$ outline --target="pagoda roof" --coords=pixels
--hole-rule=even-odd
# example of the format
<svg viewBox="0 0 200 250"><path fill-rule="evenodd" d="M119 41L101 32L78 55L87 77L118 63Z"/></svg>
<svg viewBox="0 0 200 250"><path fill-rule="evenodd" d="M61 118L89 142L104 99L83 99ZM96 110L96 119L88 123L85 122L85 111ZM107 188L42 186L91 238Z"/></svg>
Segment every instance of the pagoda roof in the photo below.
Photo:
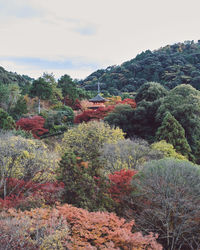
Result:
<svg viewBox="0 0 200 250"><path fill-rule="evenodd" d="M108 100L104 98L99 94L93 98L88 101L93 102L105 102Z"/></svg>

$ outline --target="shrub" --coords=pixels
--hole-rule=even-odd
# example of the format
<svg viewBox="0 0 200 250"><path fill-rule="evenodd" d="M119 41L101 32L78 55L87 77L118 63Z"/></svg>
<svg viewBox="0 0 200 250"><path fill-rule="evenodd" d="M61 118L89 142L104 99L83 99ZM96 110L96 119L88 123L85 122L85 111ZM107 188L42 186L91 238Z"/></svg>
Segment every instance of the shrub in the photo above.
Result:
<svg viewBox="0 0 200 250"><path fill-rule="evenodd" d="M74 118L74 113L72 109L70 107L64 106L65 107L64 110L62 110L50 111L44 114L45 118L46 118L45 125L44 125L50 132L50 133L59 131L63 131L67 129L68 127L68 126L72 125Z"/></svg>
<svg viewBox="0 0 200 250"><path fill-rule="evenodd" d="M163 155L162 153L155 149L152 149L146 141L139 139L129 140L131 139L128 139L124 140L120 140L116 143L105 143L102 148L100 152L100 161L101 163L104 167L104 171L109 173L123 169L141 169L145 162L146 162L150 160L157 159L161 159Z"/></svg>
<svg viewBox="0 0 200 250"><path fill-rule="evenodd" d="M112 142L115 143L119 140L124 138L124 133L118 128L115 129L110 127L110 126L102 122L97 122L93 121L93 122L79 124L79 125L70 129L66 132L65 133L60 148L60 152L63 154L65 151L72 150L76 156L80 156L84 161L95 161L99 155L99 151L103 144Z"/></svg>
<svg viewBox="0 0 200 250"><path fill-rule="evenodd" d="M34 138L39 139L40 137L38 136L44 135L42 134L49 132L47 131L49 130L44 128L45 119L43 117L39 116L34 116L30 118L22 118L16 122L17 129L18 128L22 129L26 131L31 131L34 137Z"/></svg>
<svg viewBox="0 0 200 250"><path fill-rule="evenodd" d="M179 153L177 153L173 146L169 142L168 144L165 140L161 140L163 141L156 142L151 145L152 149L157 150L163 153L164 157L171 157L182 160L187 160L187 158Z"/></svg>
<svg viewBox="0 0 200 250"><path fill-rule="evenodd" d="M118 203L120 204L121 208L122 209L124 210L127 205L126 197L130 197L131 192L133 191L133 187L131 185L132 177L138 172L133 170L128 170L122 169L122 170L114 172L113 174L109 174L109 179L111 182L111 183L109 190L110 194L111 192L111 197Z"/></svg>
<svg viewBox="0 0 200 250"><path fill-rule="evenodd" d="M20 180L15 178L6 178L6 183L8 192L8 195L2 199L0 198L0 209L4 209L13 208L24 210L30 209L44 205L54 205L56 201L57 202L61 201L61 196L62 198L64 188L64 184L63 183L53 182L39 183L37 182ZM1 197L3 193L2 187L0 190L0 197Z"/></svg>
<svg viewBox="0 0 200 250"><path fill-rule="evenodd" d="M111 249L128 249L143 250L147 249L152 250L154 249L161 250L162 246L156 242L156 236L151 233L147 236L143 236L140 232L132 233L132 226L135 228L134 221L127 222L123 219L118 217L114 214L110 213L96 212L91 213L83 209L73 207L67 204L63 206L58 206L54 209L41 208L23 212L17 212L14 210L10 210L6 213L2 213L0 219L0 232L1 236L0 241L1 246L4 247L8 245L15 247L19 249L23 247L27 249L37 249L40 247L43 249L50 249L49 247L56 249ZM31 245L32 248L27 248Z"/></svg>
<svg viewBox="0 0 200 250"><path fill-rule="evenodd" d="M16 187L14 187L10 190L7 182L10 178L14 178L28 182L28 181L41 182L45 182L50 180L55 179L54 173L56 166L57 157L55 153L49 152L46 147L41 141L23 138L19 136L15 136L10 133L0 134L1 143L0 146L0 190L3 191L2 197L4 198L10 194L15 190L19 183L16 183Z"/></svg>
<svg viewBox="0 0 200 250"><path fill-rule="evenodd" d="M200 212L200 168L187 161L183 161L172 159L165 159L148 163L147 163L140 175L133 180L133 187L137 188L137 192L133 193L132 199L133 205L137 205L138 207L137 213L135 213L134 217L138 226L138 230L141 230L146 233L152 231L159 234L159 242L167 249L199 249L200 245L200 222L199 218Z"/></svg>
<svg viewBox="0 0 200 250"><path fill-rule="evenodd" d="M73 205L87 209L91 211L102 210L107 210L112 211L114 203L108 194L108 185L106 180L101 175L95 176L95 172L88 162L84 162L81 158L76 156L72 151L65 152L65 153L60 162L58 172L58 179L64 183L65 185L64 201Z"/></svg>
<svg viewBox="0 0 200 250"><path fill-rule="evenodd" d="M88 122L92 120L100 120L104 118L109 112L114 111L112 110L116 107L114 106L109 106L105 107L99 107L99 108L95 110L91 110L91 109L83 111L84 112L76 116L74 122L77 123Z"/></svg>
<svg viewBox="0 0 200 250"><path fill-rule="evenodd" d="M12 117L10 116L9 115L7 112L0 108L0 129L7 130L13 129L15 127L15 123Z"/></svg>

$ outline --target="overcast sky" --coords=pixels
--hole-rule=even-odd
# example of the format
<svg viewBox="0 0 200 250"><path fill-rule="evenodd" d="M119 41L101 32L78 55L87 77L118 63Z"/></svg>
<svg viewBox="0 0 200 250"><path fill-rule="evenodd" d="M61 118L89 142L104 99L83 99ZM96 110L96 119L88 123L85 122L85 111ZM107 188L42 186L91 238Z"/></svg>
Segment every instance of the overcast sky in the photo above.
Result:
<svg viewBox="0 0 200 250"><path fill-rule="evenodd" d="M196 40L200 39L200 0L192 0L188 1L184 0L0 0L0 66L2 66L7 70L22 74L26 74L35 78L41 76L43 72L53 72L57 78L68 73L71 77L81 79L87 76L95 70L122 63L133 58L138 54L148 49L154 50L166 45L187 40Z"/></svg>

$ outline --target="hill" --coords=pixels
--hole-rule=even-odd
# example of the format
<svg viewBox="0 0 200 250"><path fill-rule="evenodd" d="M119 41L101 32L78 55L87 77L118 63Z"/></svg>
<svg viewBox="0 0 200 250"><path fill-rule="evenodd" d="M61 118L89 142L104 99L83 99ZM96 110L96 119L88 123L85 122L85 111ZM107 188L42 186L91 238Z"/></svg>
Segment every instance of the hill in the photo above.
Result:
<svg viewBox="0 0 200 250"><path fill-rule="evenodd" d="M29 76L24 75L20 75L16 73L6 71L3 67L0 67L0 84L18 84L20 88L21 88L24 93L26 93L28 88L29 88L30 84L34 79L29 77Z"/></svg>
<svg viewBox="0 0 200 250"><path fill-rule="evenodd" d="M193 41L186 41L183 43L179 43L172 45L168 45L157 50L153 51L148 50L139 54L132 60L125 62L118 66L111 66L105 69L98 70L91 74L84 80L80 81L81 85L87 90L97 90L97 81L101 81L102 85L101 89L106 90L112 94L116 95L120 92L131 92L136 91L144 82L153 81L161 83L165 88L171 89L180 84L190 84L197 89L200 89L200 40L196 43Z"/></svg>

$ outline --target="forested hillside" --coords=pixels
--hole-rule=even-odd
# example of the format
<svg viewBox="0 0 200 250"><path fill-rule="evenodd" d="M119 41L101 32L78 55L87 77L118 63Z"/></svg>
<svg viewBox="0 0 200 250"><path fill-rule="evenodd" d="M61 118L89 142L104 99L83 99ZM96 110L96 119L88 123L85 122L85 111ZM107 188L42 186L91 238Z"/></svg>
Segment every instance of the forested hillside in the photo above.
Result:
<svg viewBox="0 0 200 250"><path fill-rule="evenodd" d="M185 41L187 42L169 45L154 51L148 50L139 54L133 59L123 63L119 66L111 66L105 69L98 70L91 74L84 80L79 83L87 90L93 90L97 88L96 83L98 80L103 83L101 88L108 91L111 94L117 95L121 92L131 92L135 91L144 83L150 81L158 82L168 89L171 89L180 84L190 84L197 89L200 89L200 40L197 44L192 41Z"/></svg>
<svg viewBox="0 0 200 250"><path fill-rule="evenodd" d="M23 91L25 93L27 92L29 87L30 87L30 84L34 79L26 75L20 75L16 73L6 71L3 67L0 66L0 84L15 84L19 85L19 86Z"/></svg>

